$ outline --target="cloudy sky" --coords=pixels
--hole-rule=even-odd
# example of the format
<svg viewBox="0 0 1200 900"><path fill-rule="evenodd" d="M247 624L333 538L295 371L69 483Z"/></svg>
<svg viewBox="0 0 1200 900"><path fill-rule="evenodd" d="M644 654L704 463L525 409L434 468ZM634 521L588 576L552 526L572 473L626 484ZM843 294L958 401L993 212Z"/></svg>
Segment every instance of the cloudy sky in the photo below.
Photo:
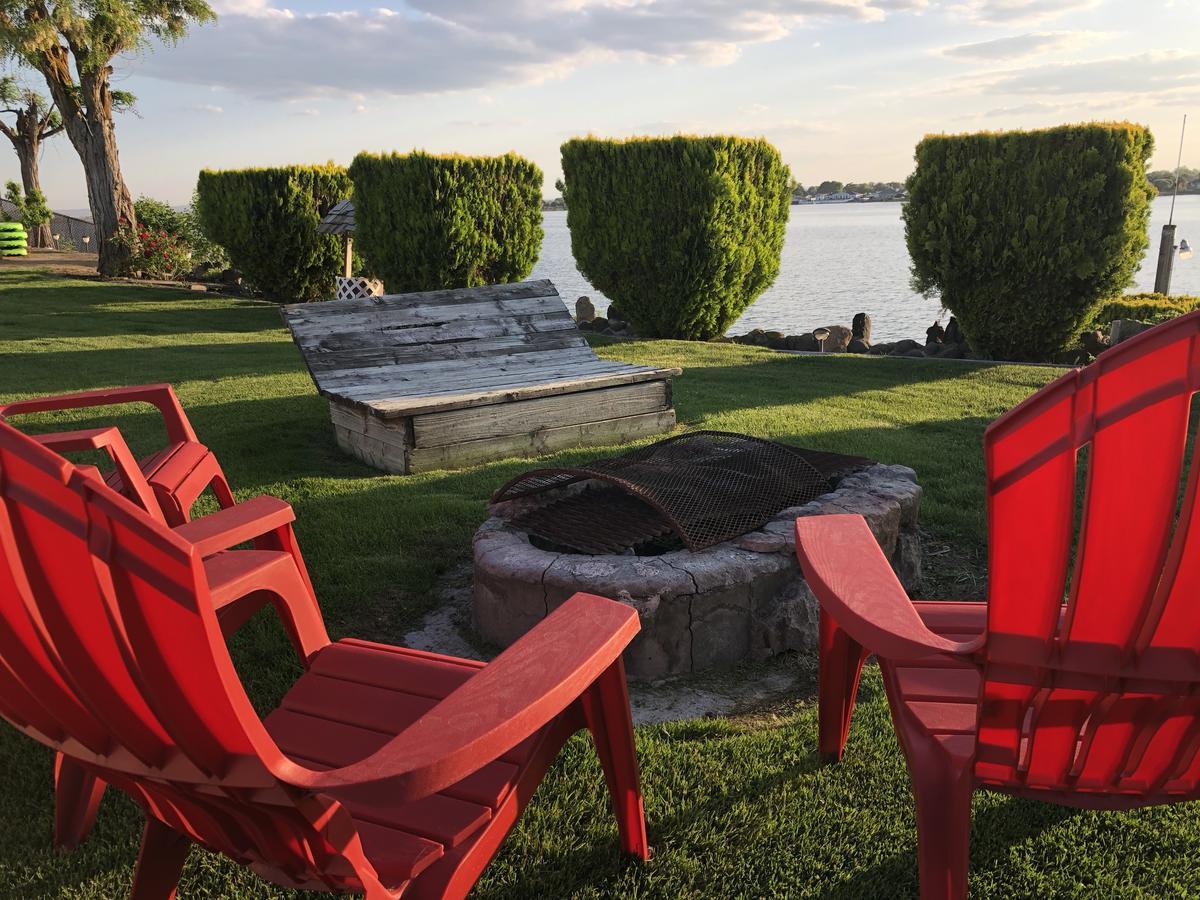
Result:
<svg viewBox="0 0 1200 900"><path fill-rule="evenodd" d="M913 144L927 132L1035 127L1082 120L1124 118L1151 125L1158 139L1155 166L1173 166L1182 114L1196 113L1184 163L1200 166L1200 0L492 0L393 0L387 7L350 0L217 0L218 24L197 28L176 48L152 48L117 62L115 82L139 96L139 109L117 123L122 163L131 190L176 203L188 201L199 169L334 160L348 164L357 151L424 149L484 154L514 150L535 160L547 173L547 194L559 172L558 147L569 136L718 132L765 136L778 146L799 180L898 180L909 174ZM42 176L51 204L61 209L87 207L80 166L64 135L46 146ZM2 178L17 177L16 157L4 152Z"/></svg>

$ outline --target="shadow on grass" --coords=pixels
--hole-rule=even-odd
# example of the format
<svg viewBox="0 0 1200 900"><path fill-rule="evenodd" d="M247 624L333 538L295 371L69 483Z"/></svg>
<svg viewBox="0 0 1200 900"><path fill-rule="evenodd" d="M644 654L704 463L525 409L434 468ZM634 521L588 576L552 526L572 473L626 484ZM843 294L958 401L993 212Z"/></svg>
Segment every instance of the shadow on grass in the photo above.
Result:
<svg viewBox="0 0 1200 900"><path fill-rule="evenodd" d="M225 332L244 333L283 328L276 305L173 289L65 278L34 271L0 272L0 321L3 340L34 340L59 337L84 337L99 339L137 335L169 336L197 332Z"/></svg>
<svg viewBox="0 0 1200 900"><path fill-rule="evenodd" d="M5 373L3 390L27 394L67 392L104 386L169 382L177 385L184 380L263 376L296 372L301 361L293 345L279 341L253 341L249 342L177 344L167 345L0 354L0 370Z"/></svg>
<svg viewBox="0 0 1200 900"><path fill-rule="evenodd" d="M1080 814L1081 810L1039 801L1008 797L1007 802L993 803L973 816L971 827L970 872L980 872L1001 864L1009 857L1011 849ZM857 871L847 880L829 889L823 896L829 900L860 900L865 897L882 896L881 891L887 890L890 898L916 897L918 893L917 837L914 830L911 840L903 849L870 868Z"/></svg>
<svg viewBox="0 0 1200 900"><path fill-rule="evenodd" d="M816 402L834 397L843 397L863 391L884 391L902 386L960 379L981 367L964 365L952 366L934 361L820 357L765 353L758 357L730 366L706 366L687 368L674 381L677 410L689 421L738 410Z"/></svg>

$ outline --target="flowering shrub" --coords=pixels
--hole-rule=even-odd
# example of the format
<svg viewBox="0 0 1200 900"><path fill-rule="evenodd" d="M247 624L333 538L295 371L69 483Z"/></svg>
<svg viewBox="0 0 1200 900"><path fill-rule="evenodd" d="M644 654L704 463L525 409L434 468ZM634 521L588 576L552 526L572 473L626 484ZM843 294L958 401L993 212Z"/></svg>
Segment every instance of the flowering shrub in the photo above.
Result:
<svg viewBox="0 0 1200 900"><path fill-rule="evenodd" d="M150 228L139 225L135 230L126 219L122 218L116 235L112 241L128 250L129 274L134 276L155 279L169 279L177 277L191 269L191 252L178 236L163 229Z"/></svg>

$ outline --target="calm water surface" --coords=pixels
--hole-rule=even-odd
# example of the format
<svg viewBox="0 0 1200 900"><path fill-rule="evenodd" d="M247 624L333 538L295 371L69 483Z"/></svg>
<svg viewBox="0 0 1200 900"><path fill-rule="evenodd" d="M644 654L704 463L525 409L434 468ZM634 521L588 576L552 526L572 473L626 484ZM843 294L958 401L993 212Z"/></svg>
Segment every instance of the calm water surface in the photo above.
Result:
<svg viewBox="0 0 1200 900"><path fill-rule="evenodd" d="M848 324L855 313L864 311L872 315L874 340L921 339L932 321L948 319L938 303L914 294L909 287L909 263L898 202L875 204L841 204L792 207L777 282L752 305L730 331L733 335L757 327L797 334L821 325ZM552 279L570 308L578 296L587 294L601 311L609 302L589 285L574 265L565 211L547 211L544 215L545 239L539 261L531 277ZM1152 290L1161 228L1167 220L1171 199L1161 196L1154 201L1150 230L1151 244L1132 289ZM1178 238L1185 238L1200 251L1200 194L1177 198L1174 218ZM1176 260L1171 293L1200 294L1200 257L1199 253L1190 260Z"/></svg>

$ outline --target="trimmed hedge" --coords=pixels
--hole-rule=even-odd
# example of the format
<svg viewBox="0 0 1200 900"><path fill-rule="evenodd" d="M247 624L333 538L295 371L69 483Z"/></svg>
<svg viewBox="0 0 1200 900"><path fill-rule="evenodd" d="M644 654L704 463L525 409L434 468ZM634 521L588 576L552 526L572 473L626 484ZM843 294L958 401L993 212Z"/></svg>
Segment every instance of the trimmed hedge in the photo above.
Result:
<svg viewBox="0 0 1200 900"><path fill-rule="evenodd" d="M341 237L319 233L316 228L322 216L338 202L350 196L352 185L345 168L331 164L200 172L195 207L204 234L227 251L232 265L268 298L286 302L328 299L334 295L336 278L344 258Z"/></svg>
<svg viewBox="0 0 1200 900"><path fill-rule="evenodd" d="M543 238L541 203L543 172L532 162L513 153L494 157L435 156L420 151L407 154L359 154L351 165L356 225L355 245L373 274L382 278L389 293L399 293L506 283L525 279L536 262Z"/></svg>
<svg viewBox="0 0 1200 900"><path fill-rule="evenodd" d="M1038 361L1069 345L1103 299L1117 295L1129 285L1148 244L1147 232L1153 188L1146 179L1146 165L1154 145L1149 129L1128 123L1095 123L1032 131L927 136L916 146L916 169L907 182L910 198L903 211L915 290L936 295L956 317L974 349L995 358Z"/></svg>
<svg viewBox="0 0 1200 900"><path fill-rule="evenodd" d="M777 276L791 199L790 173L775 147L765 140L720 136L680 136L619 141L590 138L570 140L561 147L572 249L578 267L592 285L616 303L641 336L707 340L724 333Z"/></svg>
<svg viewBox="0 0 1200 900"><path fill-rule="evenodd" d="M1153 293L1142 293L1114 297L1102 303L1089 318L1084 330L1099 330L1107 332L1112 322L1118 319L1127 319L1156 324L1178 317L1200 308L1200 297L1185 295L1165 295Z"/></svg>

